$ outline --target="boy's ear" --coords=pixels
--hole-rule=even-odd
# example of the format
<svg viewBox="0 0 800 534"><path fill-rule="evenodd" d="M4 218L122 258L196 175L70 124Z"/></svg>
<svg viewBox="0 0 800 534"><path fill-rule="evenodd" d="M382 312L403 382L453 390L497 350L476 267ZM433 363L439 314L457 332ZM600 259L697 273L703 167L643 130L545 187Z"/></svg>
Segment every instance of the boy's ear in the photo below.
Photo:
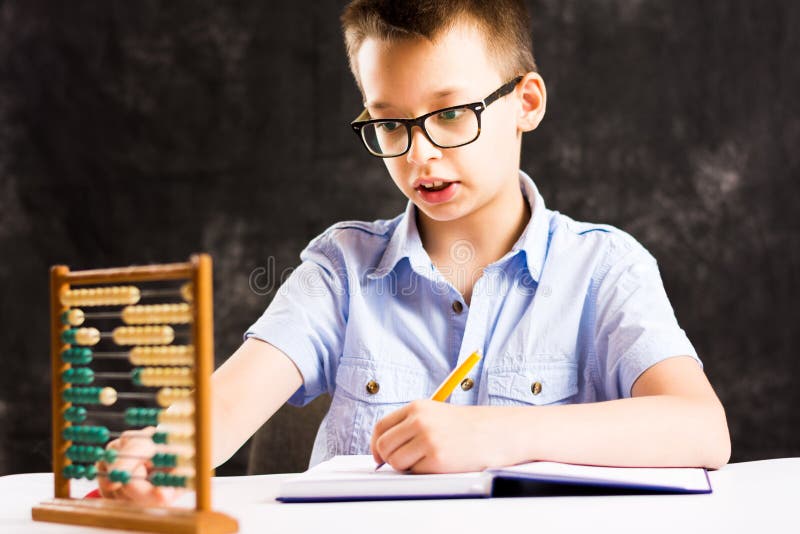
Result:
<svg viewBox="0 0 800 534"><path fill-rule="evenodd" d="M520 132L525 132L533 130L537 127L543 118L545 113L547 99L546 88L543 80L539 74L534 72L528 72L518 84L517 93L521 105L517 122L517 127Z"/></svg>

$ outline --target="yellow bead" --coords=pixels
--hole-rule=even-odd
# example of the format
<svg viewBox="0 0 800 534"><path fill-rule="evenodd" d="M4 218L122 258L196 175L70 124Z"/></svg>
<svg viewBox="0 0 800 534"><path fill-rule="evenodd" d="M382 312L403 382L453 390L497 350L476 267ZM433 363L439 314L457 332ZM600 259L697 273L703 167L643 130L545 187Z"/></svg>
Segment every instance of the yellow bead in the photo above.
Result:
<svg viewBox="0 0 800 534"><path fill-rule="evenodd" d="M158 324L171 323L178 324L191 322L192 318L191 311L191 307L185 303L179 304L167 304L147 305L129 306L123 309L122 314L123 321L127 324Z"/></svg>
<svg viewBox="0 0 800 534"><path fill-rule="evenodd" d="M194 448L194 430L169 430L171 429L161 427L158 431L167 431L167 444L172 445L185 446Z"/></svg>
<svg viewBox="0 0 800 534"><path fill-rule="evenodd" d="M140 298L140 292L138 288L134 286L115 286L113 287L68 289L61 292L60 297L61 303L67 307L117 305L134 304L138 302Z"/></svg>
<svg viewBox="0 0 800 534"><path fill-rule="evenodd" d="M182 468L193 468L195 463L194 455L190 453L186 454L178 455L177 463L177 467Z"/></svg>
<svg viewBox="0 0 800 534"><path fill-rule="evenodd" d="M99 396L99 400L102 405L108 406L112 405L116 402L118 398L116 390L110 387L104 387L100 392Z"/></svg>
<svg viewBox="0 0 800 534"><path fill-rule="evenodd" d="M80 328L75 331L75 338L76 344L81 345L87 346L92 345L96 345L100 340L100 332L95 328L85 328Z"/></svg>
<svg viewBox="0 0 800 534"><path fill-rule="evenodd" d="M72 309L67 312L67 322L72 326L78 326L82 325L85 320L85 315L83 311L76 308L77 309Z"/></svg>
<svg viewBox="0 0 800 534"><path fill-rule="evenodd" d="M185 301L190 303L193 302L193 285L189 282L182 285L180 289L181 296Z"/></svg>
<svg viewBox="0 0 800 534"><path fill-rule="evenodd" d="M113 330L112 335L114 342L119 345L137 345L170 344L174 339L174 330L168 326L140 326L138 327L118 327Z"/></svg>
<svg viewBox="0 0 800 534"><path fill-rule="evenodd" d="M184 400L190 399L192 391L187 388L173 388L167 387L159 390L157 394L157 403L161 406L165 408L176 402Z"/></svg>
<svg viewBox="0 0 800 534"><path fill-rule="evenodd" d="M194 411L193 407L190 403L188 406L175 405L168 409L160 412L158 416L158 425L178 425L191 426L194 421Z"/></svg>
<svg viewBox="0 0 800 534"><path fill-rule="evenodd" d="M181 367L143 367L139 376L141 385L146 386L166 386L189 387L194 386L193 373L191 368Z"/></svg>
<svg viewBox="0 0 800 534"><path fill-rule="evenodd" d="M192 345L168 345L166 346L146 346L134 347L129 354L129 359L132 364L137 365L192 365L194 362L194 350Z"/></svg>

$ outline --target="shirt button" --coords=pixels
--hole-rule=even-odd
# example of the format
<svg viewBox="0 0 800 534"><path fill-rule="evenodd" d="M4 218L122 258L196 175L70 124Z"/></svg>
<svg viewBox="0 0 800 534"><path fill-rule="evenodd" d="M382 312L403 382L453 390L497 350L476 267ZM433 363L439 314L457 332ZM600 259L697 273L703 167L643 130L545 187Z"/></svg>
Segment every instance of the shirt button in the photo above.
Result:
<svg viewBox="0 0 800 534"><path fill-rule="evenodd" d="M461 302L457 300L452 302L452 308L453 310L456 314L460 314L463 310L463 306Z"/></svg>
<svg viewBox="0 0 800 534"><path fill-rule="evenodd" d="M538 395L541 393L542 387L541 383L537 381L536 381L532 383L531 387L531 391L533 395Z"/></svg>
<svg viewBox="0 0 800 534"><path fill-rule="evenodd" d="M380 387L378 383L374 380L370 380L366 385L366 390L370 395L374 395L375 394L379 391Z"/></svg>
<svg viewBox="0 0 800 534"><path fill-rule="evenodd" d="M461 382L460 386L463 391L469 391L474 385L474 381L470 378L466 378Z"/></svg>

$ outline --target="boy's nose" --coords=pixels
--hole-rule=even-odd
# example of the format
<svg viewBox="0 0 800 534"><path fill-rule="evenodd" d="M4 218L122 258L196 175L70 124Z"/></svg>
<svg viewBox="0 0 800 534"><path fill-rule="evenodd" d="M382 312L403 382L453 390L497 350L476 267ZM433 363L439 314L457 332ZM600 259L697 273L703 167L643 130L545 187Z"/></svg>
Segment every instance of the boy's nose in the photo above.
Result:
<svg viewBox="0 0 800 534"><path fill-rule="evenodd" d="M411 130L411 145L407 154L407 161L412 164L423 165L431 159L437 159L441 157L441 152L439 148L433 145L421 129L415 126Z"/></svg>

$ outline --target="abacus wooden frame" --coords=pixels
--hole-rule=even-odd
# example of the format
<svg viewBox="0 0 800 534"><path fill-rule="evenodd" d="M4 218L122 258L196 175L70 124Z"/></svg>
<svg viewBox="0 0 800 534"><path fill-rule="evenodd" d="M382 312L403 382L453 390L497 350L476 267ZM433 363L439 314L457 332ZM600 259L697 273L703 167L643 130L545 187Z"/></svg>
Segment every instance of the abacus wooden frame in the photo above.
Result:
<svg viewBox="0 0 800 534"><path fill-rule="evenodd" d="M52 266L50 279L51 317L52 448L54 479L54 498L31 509L34 520L153 532L210 532L217 533L238 531L236 519L211 510L211 450L210 377L213 370L213 313L212 260L208 254L195 254L185 263L178 263L78 271L71 271L64 265ZM165 281L188 280L192 283L193 315L191 334L195 350L194 380L195 468L196 503L194 510L165 507L144 507L125 502L103 499L84 500L70 498L70 481L62 475L68 443L61 437L64 426L63 412L71 405L61 400L65 386L61 374L71 366L61 360L61 333L65 328L61 321L61 315L67 308L60 303L60 293L76 285L85 285Z"/></svg>

